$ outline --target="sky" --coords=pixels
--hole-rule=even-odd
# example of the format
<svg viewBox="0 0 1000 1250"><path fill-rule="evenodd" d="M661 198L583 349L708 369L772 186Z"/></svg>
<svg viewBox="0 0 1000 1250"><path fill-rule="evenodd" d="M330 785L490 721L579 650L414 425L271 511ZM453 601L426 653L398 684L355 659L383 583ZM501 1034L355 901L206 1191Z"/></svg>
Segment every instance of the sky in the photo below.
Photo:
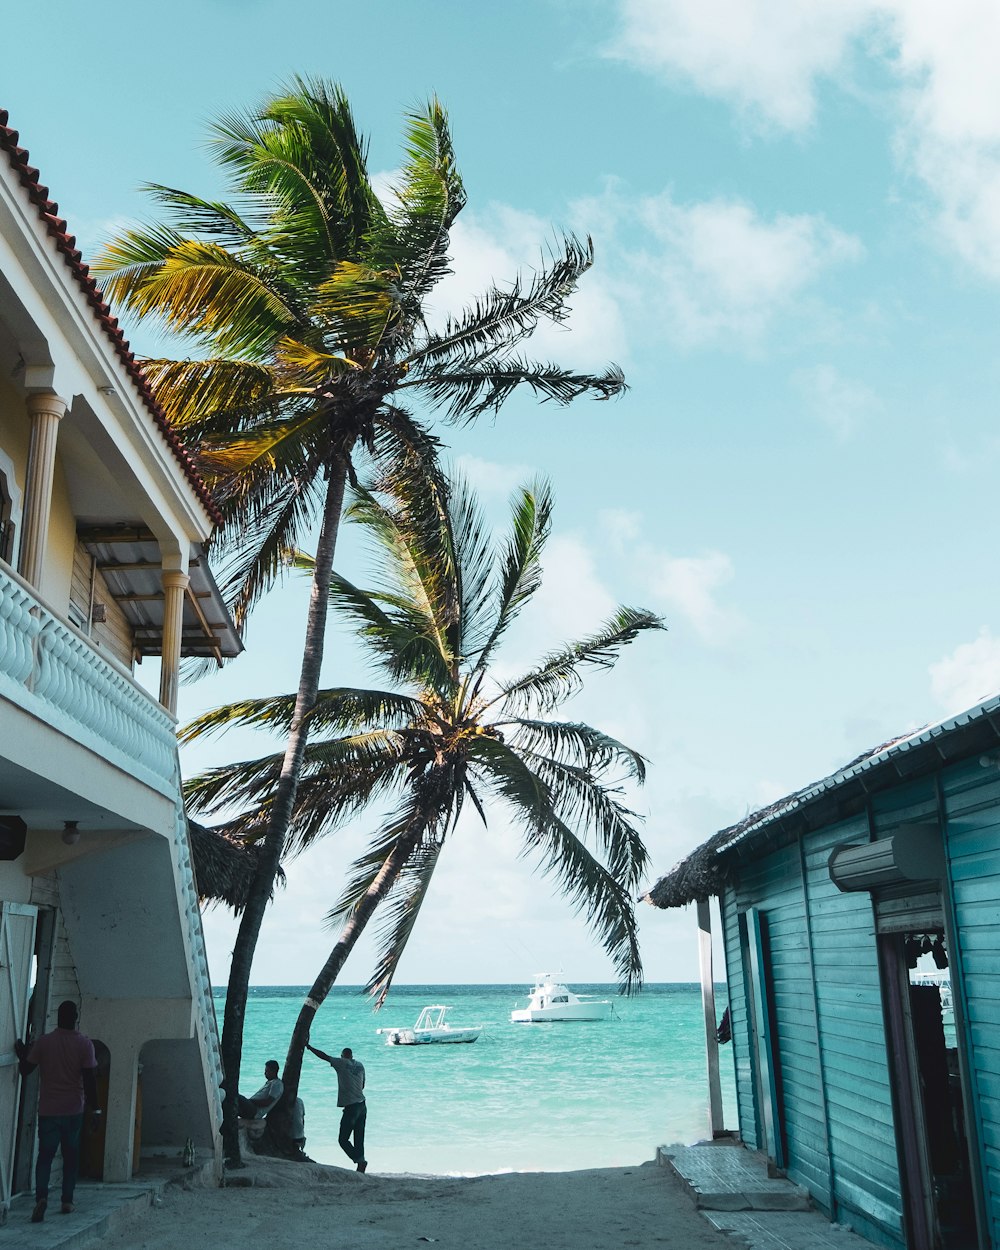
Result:
<svg viewBox="0 0 1000 1250"><path fill-rule="evenodd" d="M617 361L631 388L621 400L555 409L518 396L494 420L443 432L451 459L478 488L491 518L501 522L511 489L537 472L550 476L557 499L543 591L505 651L504 664L525 666L554 643L585 634L620 602L661 612L670 631L635 642L613 673L596 675L567 711L625 740L649 759L648 783L637 796L654 880L717 829L827 773L874 744L962 709L1000 686L994 483L1000 460L997 402L1000 248L1000 8L982 0L510 0L487 6L460 0L375 0L350 7L327 0L177 0L168 7L50 3L18 13L19 56L4 58L0 100L87 254L117 229L152 212L138 188L149 180L212 196L223 190L204 143L210 121L258 102L298 72L341 81L370 143L371 172L392 174L405 112L435 93L447 108L469 200L452 233L454 272L437 293L440 316L488 285L530 269L562 230L592 235L597 260L580 285L568 326L539 332L533 353L596 371ZM561 970L569 984L613 979L610 962L572 910L518 853L519 835L500 818L462 824L446 854L400 969L400 982L528 982L539 969ZM261 934L254 983L309 983L335 939L322 922L375 816L293 860ZM289 581L257 611L242 659L182 692L181 720L232 698L294 689L304 626L305 586ZM697 979L694 916L639 908L647 980ZM187 772L274 748L246 734L184 750ZM214 981L225 981L235 925L218 907L204 916ZM323 679L336 685L365 677L354 641L331 633ZM366 937L344 967L344 982L363 983L374 959ZM360 576L357 540L345 533L337 565ZM127 327L138 351L158 350L148 329Z"/></svg>

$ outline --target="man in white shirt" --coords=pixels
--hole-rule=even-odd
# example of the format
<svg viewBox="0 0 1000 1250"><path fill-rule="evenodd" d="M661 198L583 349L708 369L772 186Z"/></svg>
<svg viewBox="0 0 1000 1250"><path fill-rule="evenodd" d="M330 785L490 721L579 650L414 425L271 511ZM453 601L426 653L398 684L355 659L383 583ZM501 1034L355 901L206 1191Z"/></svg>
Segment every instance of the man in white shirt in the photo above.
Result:
<svg viewBox="0 0 1000 1250"><path fill-rule="evenodd" d="M268 1060L264 1067L265 1084L250 1098L238 1095L238 1115L245 1119L254 1119L263 1118L283 1094L283 1083L278 1077L279 1066L276 1060Z"/></svg>
<svg viewBox="0 0 1000 1250"><path fill-rule="evenodd" d="M367 1110L364 1092L365 1082L365 1070L360 1061L354 1059L352 1049L344 1048L340 1057L333 1057L307 1043L307 1049L326 1062L338 1073L338 1106L343 1109L339 1135L339 1143L342 1149L355 1164L358 1172L366 1173L367 1163L365 1156L365 1131Z"/></svg>

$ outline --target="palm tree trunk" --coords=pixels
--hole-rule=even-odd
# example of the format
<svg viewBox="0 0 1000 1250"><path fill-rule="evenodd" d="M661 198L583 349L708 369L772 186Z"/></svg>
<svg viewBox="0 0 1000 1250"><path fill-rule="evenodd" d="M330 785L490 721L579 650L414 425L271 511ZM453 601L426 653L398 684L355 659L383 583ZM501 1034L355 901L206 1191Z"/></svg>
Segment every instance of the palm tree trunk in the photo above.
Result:
<svg viewBox="0 0 1000 1250"><path fill-rule="evenodd" d="M326 498L317 546L298 691L280 776L274 792L267 831L264 837L234 946L225 1003L221 1050L224 1073L223 1127L222 1131L224 1151L231 1167L241 1165L237 1119L238 1091L245 1013L251 967L265 910L270 899L295 804L308 733L307 715L315 705L323 659L330 581L343 505L349 448L330 463Z"/></svg>
<svg viewBox="0 0 1000 1250"><path fill-rule="evenodd" d="M291 1141L289 1133L291 1108L298 1094L304 1050L309 1039L312 1021L336 980L348 956L381 902L389 892L421 838L427 823L423 821L396 844L343 928L337 942L312 985L302 1005L291 1036L282 1077L283 1096L267 1116L267 1126L259 1147L263 1153L302 1157Z"/></svg>

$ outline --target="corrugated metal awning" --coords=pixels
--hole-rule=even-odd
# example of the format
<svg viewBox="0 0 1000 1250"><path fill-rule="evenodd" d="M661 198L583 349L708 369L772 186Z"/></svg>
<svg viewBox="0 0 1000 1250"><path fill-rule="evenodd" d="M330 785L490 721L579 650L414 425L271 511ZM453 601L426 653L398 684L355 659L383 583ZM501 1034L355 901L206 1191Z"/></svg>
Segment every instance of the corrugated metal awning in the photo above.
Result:
<svg viewBox="0 0 1000 1250"><path fill-rule="evenodd" d="M93 557L112 595L121 608L133 630L135 652L140 655L159 655L163 652L164 594L161 580L162 562L159 544L153 533L143 526L83 527L78 529L79 540ZM214 658L218 663L242 653L243 645L202 549L197 549L188 569L190 580L185 596L181 653L182 657Z"/></svg>

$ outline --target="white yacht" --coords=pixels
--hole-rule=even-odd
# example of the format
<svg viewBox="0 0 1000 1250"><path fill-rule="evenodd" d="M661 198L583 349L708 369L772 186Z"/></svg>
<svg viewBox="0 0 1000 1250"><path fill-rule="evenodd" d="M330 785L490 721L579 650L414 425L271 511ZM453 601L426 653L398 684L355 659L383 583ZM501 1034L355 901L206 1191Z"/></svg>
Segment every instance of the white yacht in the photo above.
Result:
<svg viewBox="0 0 1000 1250"><path fill-rule="evenodd" d="M565 986L554 981L550 973L538 973L536 977L527 1008L511 1011L511 1022L517 1023L595 1021L607 1019L611 1016L613 1008L612 1001L579 996Z"/></svg>
<svg viewBox="0 0 1000 1250"><path fill-rule="evenodd" d="M422 1009L413 1027L378 1028L377 1033L386 1035L386 1045L419 1045L439 1043L474 1043L483 1031L483 1025L459 1027L447 1023L446 1016L450 1008L444 1005L431 1005Z"/></svg>

